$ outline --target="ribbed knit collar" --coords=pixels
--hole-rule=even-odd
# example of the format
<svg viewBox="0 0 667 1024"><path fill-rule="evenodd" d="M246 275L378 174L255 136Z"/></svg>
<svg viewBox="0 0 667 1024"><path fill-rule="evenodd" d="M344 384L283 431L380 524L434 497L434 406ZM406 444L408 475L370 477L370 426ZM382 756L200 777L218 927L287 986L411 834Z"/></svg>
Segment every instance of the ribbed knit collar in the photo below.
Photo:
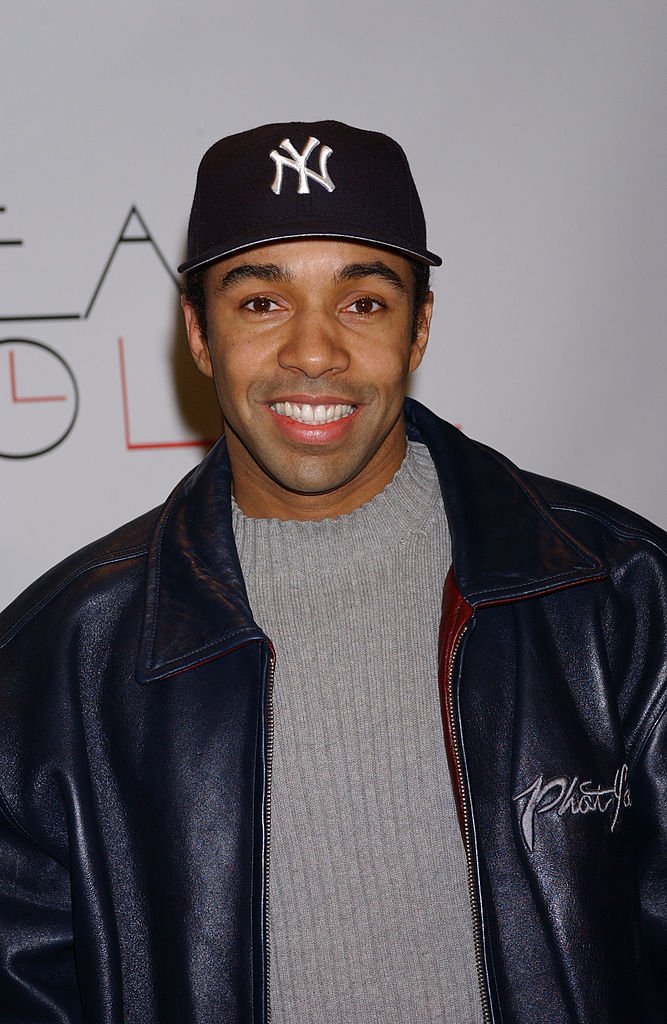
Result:
<svg viewBox="0 0 667 1024"><path fill-rule="evenodd" d="M251 553L254 559L276 569L283 567L288 573L321 571L324 562L329 567L348 565L357 558L369 558L401 545L406 536L425 530L436 509L442 511L442 501L436 472L426 446L409 441L403 462L392 479L382 491L368 502L348 514L316 521L257 519L246 516L233 500L232 522L240 560Z"/></svg>

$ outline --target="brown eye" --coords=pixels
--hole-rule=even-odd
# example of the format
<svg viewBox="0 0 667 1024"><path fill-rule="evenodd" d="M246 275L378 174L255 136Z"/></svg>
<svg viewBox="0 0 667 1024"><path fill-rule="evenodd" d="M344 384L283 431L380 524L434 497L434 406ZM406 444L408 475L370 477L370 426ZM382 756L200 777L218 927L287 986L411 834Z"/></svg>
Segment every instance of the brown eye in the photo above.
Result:
<svg viewBox="0 0 667 1024"><path fill-rule="evenodd" d="M272 300L264 296L257 296L245 302L244 307L255 313L266 313L271 311L276 305Z"/></svg>
<svg viewBox="0 0 667 1024"><path fill-rule="evenodd" d="M363 297L354 301L351 305L351 309L356 313L363 315L371 314L381 307L381 303L369 297Z"/></svg>

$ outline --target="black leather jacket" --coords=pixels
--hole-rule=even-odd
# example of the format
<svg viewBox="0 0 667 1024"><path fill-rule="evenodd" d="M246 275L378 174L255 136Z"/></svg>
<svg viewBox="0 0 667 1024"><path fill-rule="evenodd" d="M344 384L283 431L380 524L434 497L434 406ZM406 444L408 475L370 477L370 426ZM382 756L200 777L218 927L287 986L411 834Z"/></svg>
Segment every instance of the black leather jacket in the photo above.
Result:
<svg viewBox="0 0 667 1024"><path fill-rule="evenodd" d="M229 469L221 442L160 508L85 549L35 583L0 619L0 1021L27 1024L84 1021L97 1024L264 1024L268 1019L267 871L270 841L272 647L252 618L231 533ZM440 653L443 721L470 868L470 887L485 1019L500 1024L630 1024L667 1020L667 747L665 743L667 564L665 534L622 509L577 489L521 473L496 453L466 438L416 403L407 403L408 432L428 443L438 469L453 540L454 568L447 581Z"/></svg>

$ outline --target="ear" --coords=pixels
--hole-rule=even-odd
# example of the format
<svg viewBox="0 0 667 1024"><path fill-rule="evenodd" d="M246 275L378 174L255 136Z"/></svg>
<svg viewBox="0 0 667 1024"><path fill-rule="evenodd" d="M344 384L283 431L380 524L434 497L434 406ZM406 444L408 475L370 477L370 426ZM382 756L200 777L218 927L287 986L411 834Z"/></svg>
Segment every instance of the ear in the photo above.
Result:
<svg viewBox="0 0 667 1024"><path fill-rule="evenodd" d="M203 374L209 377L213 377L213 368L207 341L201 331L194 308L184 295L181 295L181 305L184 316L187 339L192 356L197 367Z"/></svg>
<svg viewBox="0 0 667 1024"><path fill-rule="evenodd" d="M433 308L434 293L429 291L420 310L419 311L416 334L411 343L409 363L409 371L412 372L416 370L420 364L425 353L428 342Z"/></svg>

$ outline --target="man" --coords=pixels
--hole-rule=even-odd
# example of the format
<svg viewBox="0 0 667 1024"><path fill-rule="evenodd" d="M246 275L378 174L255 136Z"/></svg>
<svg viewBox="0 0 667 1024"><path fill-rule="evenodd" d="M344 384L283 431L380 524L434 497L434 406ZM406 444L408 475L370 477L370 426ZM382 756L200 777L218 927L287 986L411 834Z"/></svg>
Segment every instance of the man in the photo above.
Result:
<svg viewBox="0 0 667 1024"><path fill-rule="evenodd" d="M425 355L432 301L426 268L441 261L428 250L421 208L403 151L386 136L323 122L270 125L220 141L202 160L190 223L183 303L189 345L199 369L213 376L225 421L225 437L161 507L76 555L36 583L3 616L0 628L0 1006L4 1022L175 1022L418 1021L623 1024L666 1020L667 877L665 764L667 539L661 531L600 497L525 473L405 398L408 377Z"/></svg>

